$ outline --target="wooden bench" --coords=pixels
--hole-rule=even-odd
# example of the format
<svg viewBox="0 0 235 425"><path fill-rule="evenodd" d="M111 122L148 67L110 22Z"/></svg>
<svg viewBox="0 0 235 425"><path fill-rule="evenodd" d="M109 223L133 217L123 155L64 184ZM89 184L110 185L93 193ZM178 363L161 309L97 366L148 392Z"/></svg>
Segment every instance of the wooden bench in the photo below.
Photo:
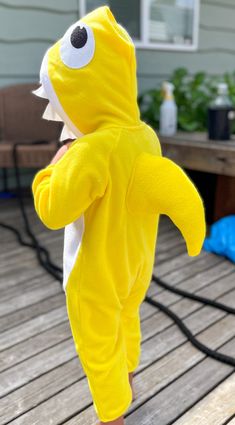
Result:
<svg viewBox="0 0 235 425"><path fill-rule="evenodd" d="M177 132L177 134L171 137L167 137L159 136L161 143L163 155L173 160L181 166L187 169L200 171L209 173L213 173L217 175L216 191L214 209L214 220L230 214L235 214L235 136L233 135L230 141L215 141L209 140L206 133L197 133Z"/></svg>

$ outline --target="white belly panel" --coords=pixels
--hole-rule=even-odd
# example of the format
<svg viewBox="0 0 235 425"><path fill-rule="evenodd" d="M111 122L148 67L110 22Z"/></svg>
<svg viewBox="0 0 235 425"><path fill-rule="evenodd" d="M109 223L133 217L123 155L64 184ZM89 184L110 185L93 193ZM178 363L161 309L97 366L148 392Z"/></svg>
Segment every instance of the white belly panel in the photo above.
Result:
<svg viewBox="0 0 235 425"><path fill-rule="evenodd" d="M63 290L65 291L68 280L71 272L75 264L77 256L79 251L84 230L84 217L83 215L74 222L66 226L64 230L64 237L63 260Z"/></svg>

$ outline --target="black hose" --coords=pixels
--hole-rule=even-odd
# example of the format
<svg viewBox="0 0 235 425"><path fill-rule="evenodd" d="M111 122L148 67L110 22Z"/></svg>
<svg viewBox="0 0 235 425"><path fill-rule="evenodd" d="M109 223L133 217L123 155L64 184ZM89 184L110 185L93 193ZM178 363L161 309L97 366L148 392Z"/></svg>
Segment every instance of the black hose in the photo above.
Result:
<svg viewBox="0 0 235 425"><path fill-rule="evenodd" d="M147 296L146 295L145 301L154 306L158 308L171 318L177 325L190 342L198 349L210 357L211 357L223 363L225 363L234 367L235 367L235 358L226 355L215 350L210 349L209 347L203 344L194 336L190 330L178 316L171 310L169 308Z"/></svg>
<svg viewBox="0 0 235 425"><path fill-rule="evenodd" d="M163 281L159 278L153 275L152 276L152 280L157 284L163 288L181 296L184 297L191 299L216 308L231 314L235 314L235 308L230 307L223 304L214 300L204 297L202 297L196 294L185 291L170 285Z"/></svg>
<svg viewBox="0 0 235 425"><path fill-rule="evenodd" d="M53 263L50 257L50 254L46 248L40 245L36 237L32 231L25 209L21 187L20 176L18 164L18 157L17 152L18 146L28 144L20 142L21 143L15 143L13 147L13 158L15 174L17 186L19 207L22 215L25 230L32 242L31 243L24 241L19 231L14 227L1 222L0 225L1 226L13 232L16 236L20 244L36 250L36 254L40 265L57 280L62 284L63 278L63 269ZM221 362L235 367L235 358L226 355L215 350L213 350L203 344L194 336L190 330L174 312L159 302L147 296L143 300L161 310L172 319L187 338L195 347L210 357L215 359ZM235 309L218 302L171 286L152 274L152 280L157 284L167 290L182 296L202 303L205 305L209 305L231 314L235 314ZM44 144L49 142L41 141L37 141L30 144Z"/></svg>
<svg viewBox="0 0 235 425"><path fill-rule="evenodd" d="M24 145L47 144L47 141L36 141L31 143L25 142L21 142L13 144L13 152L12 150L14 169L15 174L17 189L17 198L19 206L23 220L25 230L32 242L31 243L24 241L19 231L14 227L1 222L0 221L0 226L9 230L13 232L16 236L19 242L23 245L36 250L36 254L40 265L51 275L58 281L62 282L62 276L63 270L52 262L48 250L40 245L36 237L33 233L30 226L25 207L23 199L21 184L20 179L20 174L18 164L18 147Z"/></svg>

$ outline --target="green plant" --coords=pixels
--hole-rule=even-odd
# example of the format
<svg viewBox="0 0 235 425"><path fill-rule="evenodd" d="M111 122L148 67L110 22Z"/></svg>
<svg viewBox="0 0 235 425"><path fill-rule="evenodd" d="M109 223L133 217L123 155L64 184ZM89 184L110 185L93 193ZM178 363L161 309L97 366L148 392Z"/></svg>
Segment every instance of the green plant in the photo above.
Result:
<svg viewBox="0 0 235 425"><path fill-rule="evenodd" d="M210 76L204 72L198 72L191 76L186 68L177 68L173 73L169 80L169 81L173 83L175 88L174 93L175 98L178 108L178 129L185 131L205 131L207 128L207 109L209 104L216 95L216 87L219 82L227 82L230 96L233 103L235 106L235 72L230 74L226 73L220 77ZM163 99L161 87L155 89L149 90L140 95L138 98L142 119L155 128L159 128L160 105Z"/></svg>

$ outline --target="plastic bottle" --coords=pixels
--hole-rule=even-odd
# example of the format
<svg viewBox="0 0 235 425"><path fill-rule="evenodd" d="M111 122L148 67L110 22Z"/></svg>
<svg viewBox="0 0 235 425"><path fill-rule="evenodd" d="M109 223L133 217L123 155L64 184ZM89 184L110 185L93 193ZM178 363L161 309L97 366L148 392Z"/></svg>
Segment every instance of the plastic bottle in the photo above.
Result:
<svg viewBox="0 0 235 425"><path fill-rule="evenodd" d="M174 89L174 85L172 83L165 81L163 84L163 91L164 99L161 105L160 110L160 134L164 136L171 136L175 134L177 130L177 106L174 99L173 93Z"/></svg>
<svg viewBox="0 0 235 425"><path fill-rule="evenodd" d="M232 102L228 94L228 87L226 83L219 83L217 87L217 96L208 107L208 135L209 139L216 140L229 140L231 133L231 120L234 119L234 110Z"/></svg>

